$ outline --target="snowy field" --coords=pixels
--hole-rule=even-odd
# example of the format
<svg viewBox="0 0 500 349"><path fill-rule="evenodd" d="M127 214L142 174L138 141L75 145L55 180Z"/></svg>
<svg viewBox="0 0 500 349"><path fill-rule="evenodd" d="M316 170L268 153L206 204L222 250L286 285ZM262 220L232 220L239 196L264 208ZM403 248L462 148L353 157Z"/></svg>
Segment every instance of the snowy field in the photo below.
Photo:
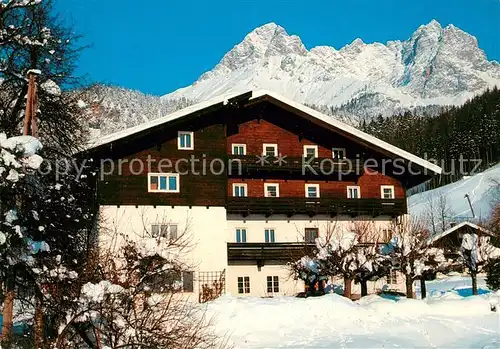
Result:
<svg viewBox="0 0 500 349"><path fill-rule="evenodd" d="M286 297L264 299L258 298L239 298L226 296L208 305L208 312L215 317L218 334L228 336L235 348L413 348L480 348L487 349L500 348L500 312L496 313L490 311L490 301L500 296L488 293L478 296L463 297L460 295L470 293L470 280L462 277L452 277L428 283L428 291L431 296L426 300L388 299L373 295L364 298L356 303L335 294L330 294L320 297L306 299ZM484 280L480 280L479 287L486 292Z"/></svg>
<svg viewBox="0 0 500 349"><path fill-rule="evenodd" d="M497 194L493 187L495 181L500 181L500 164L497 165L483 172L448 185L440 187L436 189L413 195L408 198L408 207L410 214L416 217L425 215L429 205L429 197L433 199L437 207L438 197L444 194L451 205L453 213L452 215L458 218L462 218L471 217L471 212L467 201L463 195L469 194L476 216L483 218L490 216L491 210L491 204Z"/></svg>

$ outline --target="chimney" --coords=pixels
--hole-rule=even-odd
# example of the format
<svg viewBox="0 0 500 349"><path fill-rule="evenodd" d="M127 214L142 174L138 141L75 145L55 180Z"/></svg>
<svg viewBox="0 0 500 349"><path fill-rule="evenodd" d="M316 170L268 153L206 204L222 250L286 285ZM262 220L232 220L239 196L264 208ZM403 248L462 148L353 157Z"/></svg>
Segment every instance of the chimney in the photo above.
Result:
<svg viewBox="0 0 500 349"><path fill-rule="evenodd" d="M23 135L31 135L35 137L37 136L37 125L36 116L38 108L37 105L37 88L36 84L37 76L42 73L38 70L32 69L27 72L28 80L28 85L27 98L23 131Z"/></svg>

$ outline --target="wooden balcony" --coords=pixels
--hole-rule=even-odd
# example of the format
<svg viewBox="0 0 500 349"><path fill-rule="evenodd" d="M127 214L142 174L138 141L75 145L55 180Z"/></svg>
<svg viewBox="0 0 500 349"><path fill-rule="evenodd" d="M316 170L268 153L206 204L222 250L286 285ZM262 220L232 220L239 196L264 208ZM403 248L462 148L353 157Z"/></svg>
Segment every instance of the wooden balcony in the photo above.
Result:
<svg viewBox="0 0 500 349"><path fill-rule="evenodd" d="M284 174L282 173L310 175L325 177L340 173L347 176L356 174L361 175L363 172L363 161L354 159L337 160L330 158L318 158L308 159L301 157L284 157L281 161L276 157L268 157L262 160L256 155L247 155L243 156L233 155L229 155L228 160L228 167L229 175L233 176L264 173Z"/></svg>
<svg viewBox="0 0 500 349"><path fill-rule="evenodd" d="M388 216L395 217L407 213L406 199L353 199L331 198L296 198L282 197L278 198L258 197L229 197L227 203L227 212L231 214L239 214L246 216L253 214L262 214L268 217L275 214L283 214L289 217L299 214L314 216L320 214L325 214L334 217L338 215L348 215L352 217L361 215L365 215L374 217L379 216Z"/></svg>
<svg viewBox="0 0 500 349"><path fill-rule="evenodd" d="M228 243L227 246L228 264L231 265L256 263L259 265L263 265L272 262L283 264L288 262L295 261L306 255L312 254L315 247L315 243L304 243L296 242L294 243Z"/></svg>

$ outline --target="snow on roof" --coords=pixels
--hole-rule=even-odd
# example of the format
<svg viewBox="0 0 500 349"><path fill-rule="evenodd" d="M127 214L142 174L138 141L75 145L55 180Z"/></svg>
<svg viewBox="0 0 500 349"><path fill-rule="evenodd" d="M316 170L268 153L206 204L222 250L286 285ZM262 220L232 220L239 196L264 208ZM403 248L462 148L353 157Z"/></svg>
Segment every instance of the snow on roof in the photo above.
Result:
<svg viewBox="0 0 500 349"><path fill-rule="evenodd" d="M252 100L268 96L277 100L309 115L328 124L333 127L348 133L359 139L363 140L378 147L386 150L391 153L432 171L437 174L441 173L442 169L438 166L410 153L355 128L331 117L273 92L265 90L260 90L243 93L233 93L222 95L217 97L185 108L168 115L145 123L119 132L102 137L89 145L90 149L118 140L143 131L172 121L202 110L220 103L227 104L229 99L251 93L250 101Z"/></svg>
<svg viewBox="0 0 500 349"><path fill-rule="evenodd" d="M456 225L441 233L437 234L433 236L429 239L428 244L432 244L444 237L452 233L465 226L467 226L473 229L478 230L488 235L492 235L494 234L490 231L473 223L466 221Z"/></svg>

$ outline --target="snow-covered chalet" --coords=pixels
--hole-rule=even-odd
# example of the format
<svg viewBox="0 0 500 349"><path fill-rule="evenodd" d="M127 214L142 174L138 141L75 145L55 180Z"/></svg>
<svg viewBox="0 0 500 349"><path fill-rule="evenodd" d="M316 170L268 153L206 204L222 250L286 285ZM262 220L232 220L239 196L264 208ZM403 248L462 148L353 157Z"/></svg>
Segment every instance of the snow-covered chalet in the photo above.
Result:
<svg viewBox="0 0 500 349"><path fill-rule="evenodd" d="M132 236L143 236L176 238L182 233L190 235L193 245L186 262L192 269L181 276L182 291L200 302L222 293L229 293L235 296L259 296L292 295L304 290L304 283L291 277L286 263L301 257L306 245L311 244L333 224L340 229L349 230L358 222L370 223L377 234L376 241L388 241L398 220L407 214L406 190L424 182L441 171L440 167L310 108L268 91L251 91L212 99L130 129L102 137L91 146L94 159L107 165L99 177L97 191L103 225ZM370 285L370 292L399 281L392 274ZM101 237L101 243L109 243Z"/></svg>

